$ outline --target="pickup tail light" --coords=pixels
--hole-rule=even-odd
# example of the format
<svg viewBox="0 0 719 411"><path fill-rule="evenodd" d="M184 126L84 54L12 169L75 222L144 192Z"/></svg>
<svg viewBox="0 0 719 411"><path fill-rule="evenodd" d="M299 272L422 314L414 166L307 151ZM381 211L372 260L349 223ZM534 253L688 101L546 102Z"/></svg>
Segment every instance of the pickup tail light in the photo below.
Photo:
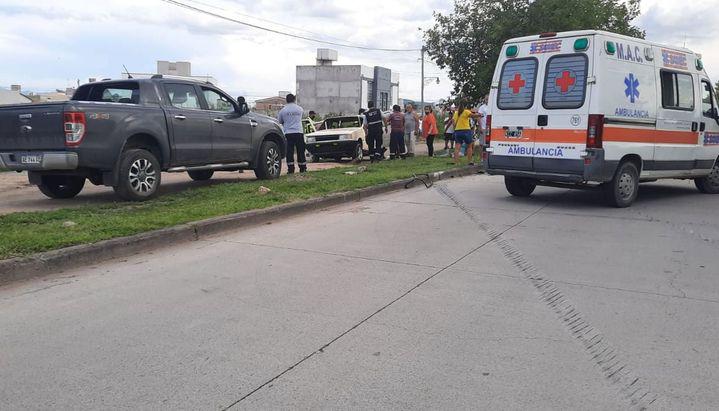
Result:
<svg viewBox="0 0 719 411"><path fill-rule="evenodd" d="M86 117L84 112L64 112L64 119L65 145L69 147L78 146L82 141L85 135L86 129Z"/></svg>
<svg viewBox="0 0 719 411"><path fill-rule="evenodd" d="M602 140L604 125L604 115L593 114L589 116L588 120L587 137L587 148L602 148Z"/></svg>

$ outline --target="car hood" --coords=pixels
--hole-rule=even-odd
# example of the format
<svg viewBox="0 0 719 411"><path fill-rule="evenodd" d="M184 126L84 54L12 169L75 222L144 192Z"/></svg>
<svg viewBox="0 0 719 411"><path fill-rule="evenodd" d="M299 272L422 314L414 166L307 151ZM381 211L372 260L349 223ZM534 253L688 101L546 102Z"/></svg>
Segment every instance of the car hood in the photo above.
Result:
<svg viewBox="0 0 719 411"><path fill-rule="evenodd" d="M320 136L334 135L347 134L351 134L363 128L359 127L354 127L352 128L340 128L336 129L324 130L317 131L313 133L307 134L307 136L313 136L311 137Z"/></svg>

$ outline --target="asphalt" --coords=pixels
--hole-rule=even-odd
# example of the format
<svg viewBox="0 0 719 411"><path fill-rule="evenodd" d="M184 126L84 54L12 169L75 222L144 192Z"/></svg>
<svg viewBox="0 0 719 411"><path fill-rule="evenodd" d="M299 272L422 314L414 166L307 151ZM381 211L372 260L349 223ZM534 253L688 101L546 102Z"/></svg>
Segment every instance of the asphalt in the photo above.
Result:
<svg viewBox="0 0 719 411"><path fill-rule="evenodd" d="M0 409L325 409L329 408L516 409L713 409L719 402L719 287L716 257L719 229L716 196L701 195L687 182L660 182L642 186L639 201L630 209L605 208L597 193L540 187L531 199L508 197L500 177L474 176L441 183L432 189L416 188L130 258L0 288Z"/></svg>

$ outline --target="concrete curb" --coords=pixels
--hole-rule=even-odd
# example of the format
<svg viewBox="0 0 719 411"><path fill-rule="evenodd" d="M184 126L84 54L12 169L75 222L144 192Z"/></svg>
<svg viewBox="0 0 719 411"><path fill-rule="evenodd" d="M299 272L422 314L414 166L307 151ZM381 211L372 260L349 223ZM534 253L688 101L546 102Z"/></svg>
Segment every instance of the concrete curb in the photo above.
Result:
<svg viewBox="0 0 719 411"><path fill-rule="evenodd" d="M125 257L204 238L213 235L265 223L310 211L362 200L366 198L402 189L413 179L405 179L348 192L333 194L313 199L213 218L130 236L101 241L96 243L79 245L41 253L26 257L0 260L0 285L41 276L59 273L65 270L95 264L115 258ZM480 167L468 166L431 174L432 181L442 180L476 174L480 172Z"/></svg>

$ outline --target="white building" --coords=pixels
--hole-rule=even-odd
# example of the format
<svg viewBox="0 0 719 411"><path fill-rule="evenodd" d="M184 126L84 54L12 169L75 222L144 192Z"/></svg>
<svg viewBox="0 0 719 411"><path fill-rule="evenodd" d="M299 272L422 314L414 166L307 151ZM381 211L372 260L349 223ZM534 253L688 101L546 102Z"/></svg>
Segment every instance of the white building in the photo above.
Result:
<svg viewBox="0 0 719 411"><path fill-rule="evenodd" d="M0 88L0 105L9 105L18 104L31 103L32 101L30 98L22 94L21 93L19 88L13 86L13 89L9 90L8 89Z"/></svg>
<svg viewBox="0 0 719 411"><path fill-rule="evenodd" d="M149 78L154 75L158 74L189 78L197 80L206 81L216 85L218 84L217 79L210 75L200 76L192 74L191 62L184 62L180 61L176 62L157 60L157 72L155 73L126 72L121 74L121 78L127 79L129 75L135 78Z"/></svg>
<svg viewBox="0 0 719 411"><path fill-rule="evenodd" d="M296 73L297 101L305 110L313 110L322 115L330 113L341 114L356 114L360 108L368 108L368 101L373 101L377 107L383 110L391 110L392 105L397 104L399 100L399 74L394 72L387 68L377 66L373 67L361 65L332 65L337 59L337 51L328 49L317 49L317 64L310 66L297 66Z"/></svg>

